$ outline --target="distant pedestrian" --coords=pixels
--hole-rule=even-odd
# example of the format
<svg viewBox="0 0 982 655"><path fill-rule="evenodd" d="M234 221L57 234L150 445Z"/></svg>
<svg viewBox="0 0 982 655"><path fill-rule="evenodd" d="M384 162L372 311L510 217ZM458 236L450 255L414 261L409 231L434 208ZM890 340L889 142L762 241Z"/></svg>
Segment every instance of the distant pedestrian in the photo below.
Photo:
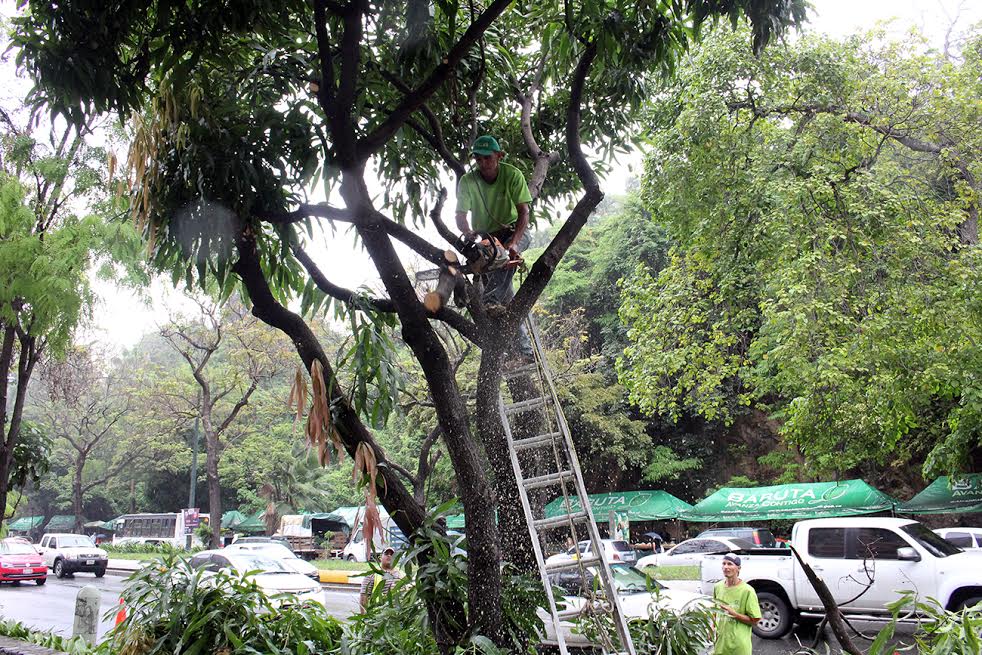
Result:
<svg viewBox="0 0 982 655"><path fill-rule="evenodd" d="M360 598L360 606L362 613L366 610L369 600L377 588L381 586L383 595L389 592L402 577L402 573L393 569L394 551L393 547L385 547L380 557L380 564L383 574L373 573L364 577L361 585Z"/></svg>
<svg viewBox="0 0 982 655"><path fill-rule="evenodd" d="M761 614L755 590L739 578L742 559L733 553L728 553L723 557L722 568L724 579L715 585L713 592L713 598L727 615L720 618L717 628L717 636L714 651L715 655L751 655L752 651L751 635L753 626L760 620Z"/></svg>

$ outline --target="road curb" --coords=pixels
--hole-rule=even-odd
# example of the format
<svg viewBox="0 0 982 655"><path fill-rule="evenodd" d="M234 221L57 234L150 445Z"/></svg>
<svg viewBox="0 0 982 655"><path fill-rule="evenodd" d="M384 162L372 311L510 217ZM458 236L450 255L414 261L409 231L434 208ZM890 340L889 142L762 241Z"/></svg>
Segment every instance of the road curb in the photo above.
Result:
<svg viewBox="0 0 982 655"><path fill-rule="evenodd" d="M322 583L337 585L360 585L361 581L364 576L364 572L354 571L319 570L319 581Z"/></svg>

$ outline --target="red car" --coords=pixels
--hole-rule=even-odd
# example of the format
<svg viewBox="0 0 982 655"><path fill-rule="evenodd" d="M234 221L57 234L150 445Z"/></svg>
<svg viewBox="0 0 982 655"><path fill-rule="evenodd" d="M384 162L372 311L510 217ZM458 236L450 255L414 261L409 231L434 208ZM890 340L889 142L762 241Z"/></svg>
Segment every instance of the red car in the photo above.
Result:
<svg viewBox="0 0 982 655"><path fill-rule="evenodd" d="M47 575L47 568L41 556L31 545L8 539L0 540L0 582L12 582L16 584L20 582L33 580L39 586L45 584Z"/></svg>

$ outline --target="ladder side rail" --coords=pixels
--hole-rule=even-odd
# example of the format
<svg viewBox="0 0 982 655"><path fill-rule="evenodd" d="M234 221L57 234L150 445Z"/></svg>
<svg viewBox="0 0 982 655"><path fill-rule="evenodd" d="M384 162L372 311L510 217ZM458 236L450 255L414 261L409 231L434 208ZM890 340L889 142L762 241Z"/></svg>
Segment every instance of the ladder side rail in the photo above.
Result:
<svg viewBox="0 0 982 655"><path fill-rule="evenodd" d="M548 576L545 565L545 560L537 532L534 526L534 519L526 490L523 483L524 479L518 457L513 445L513 438L509 420L504 408L504 403L499 393L499 414L504 428L509 450L509 454L514 474L516 478L518 490L538 567L541 581L549 603L549 609L555 631L557 641L561 655L569 655L560 623L556 601Z"/></svg>
<svg viewBox="0 0 982 655"><path fill-rule="evenodd" d="M625 653L632 655L636 653L619 597L613 584L613 578L609 563L606 559L601 540L583 480L581 469L565 416L557 394L547 362L542 356L541 365L552 399L557 420L567 446L567 452L574 475L574 482L582 509L588 514L587 530L594 553L598 556L602 573L601 577L608 598L615 610L615 625ZM528 316L526 322L535 349L542 353L541 339L536 323Z"/></svg>

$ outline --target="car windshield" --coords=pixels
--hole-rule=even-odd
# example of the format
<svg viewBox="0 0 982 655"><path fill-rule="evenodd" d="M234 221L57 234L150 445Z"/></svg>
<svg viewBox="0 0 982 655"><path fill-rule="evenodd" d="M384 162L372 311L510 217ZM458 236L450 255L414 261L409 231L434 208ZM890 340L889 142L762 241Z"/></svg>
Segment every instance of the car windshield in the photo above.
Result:
<svg viewBox="0 0 982 655"><path fill-rule="evenodd" d="M93 547L94 545L88 537L80 535L66 535L57 537L57 543L59 548L74 547Z"/></svg>
<svg viewBox="0 0 982 655"><path fill-rule="evenodd" d="M237 571L261 571L264 573L294 573L279 560L264 553L236 553L234 554L228 553L228 560Z"/></svg>
<svg viewBox="0 0 982 655"><path fill-rule="evenodd" d="M298 557L290 550L281 544L269 543L256 543L254 544L245 544L240 550L243 552L253 553L259 555L263 555L279 559L294 559Z"/></svg>
<svg viewBox="0 0 982 655"><path fill-rule="evenodd" d="M281 561L270 556L264 553L238 553L228 555L228 559L236 570L241 572L259 570L264 574L271 573L293 573Z"/></svg>
<svg viewBox="0 0 982 655"><path fill-rule="evenodd" d="M629 594L653 591L663 586L655 580L647 576L634 567L622 564L613 564L611 568L614 586L618 593L625 594Z"/></svg>
<svg viewBox="0 0 982 655"><path fill-rule="evenodd" d="M901 530L913 538L924 548L933 555L937 557L942 558L962 552L962 549L945 540L920 523L912 523L901 526Z"/></svg>
<svg viewBox="0 0 982 655"><path fill-rule="evenodd" d="M26 544L14 542L5 542L0 544L0 554L19 555L23 554L26 555L37 555L37 551L31 546Z"/></svg>

